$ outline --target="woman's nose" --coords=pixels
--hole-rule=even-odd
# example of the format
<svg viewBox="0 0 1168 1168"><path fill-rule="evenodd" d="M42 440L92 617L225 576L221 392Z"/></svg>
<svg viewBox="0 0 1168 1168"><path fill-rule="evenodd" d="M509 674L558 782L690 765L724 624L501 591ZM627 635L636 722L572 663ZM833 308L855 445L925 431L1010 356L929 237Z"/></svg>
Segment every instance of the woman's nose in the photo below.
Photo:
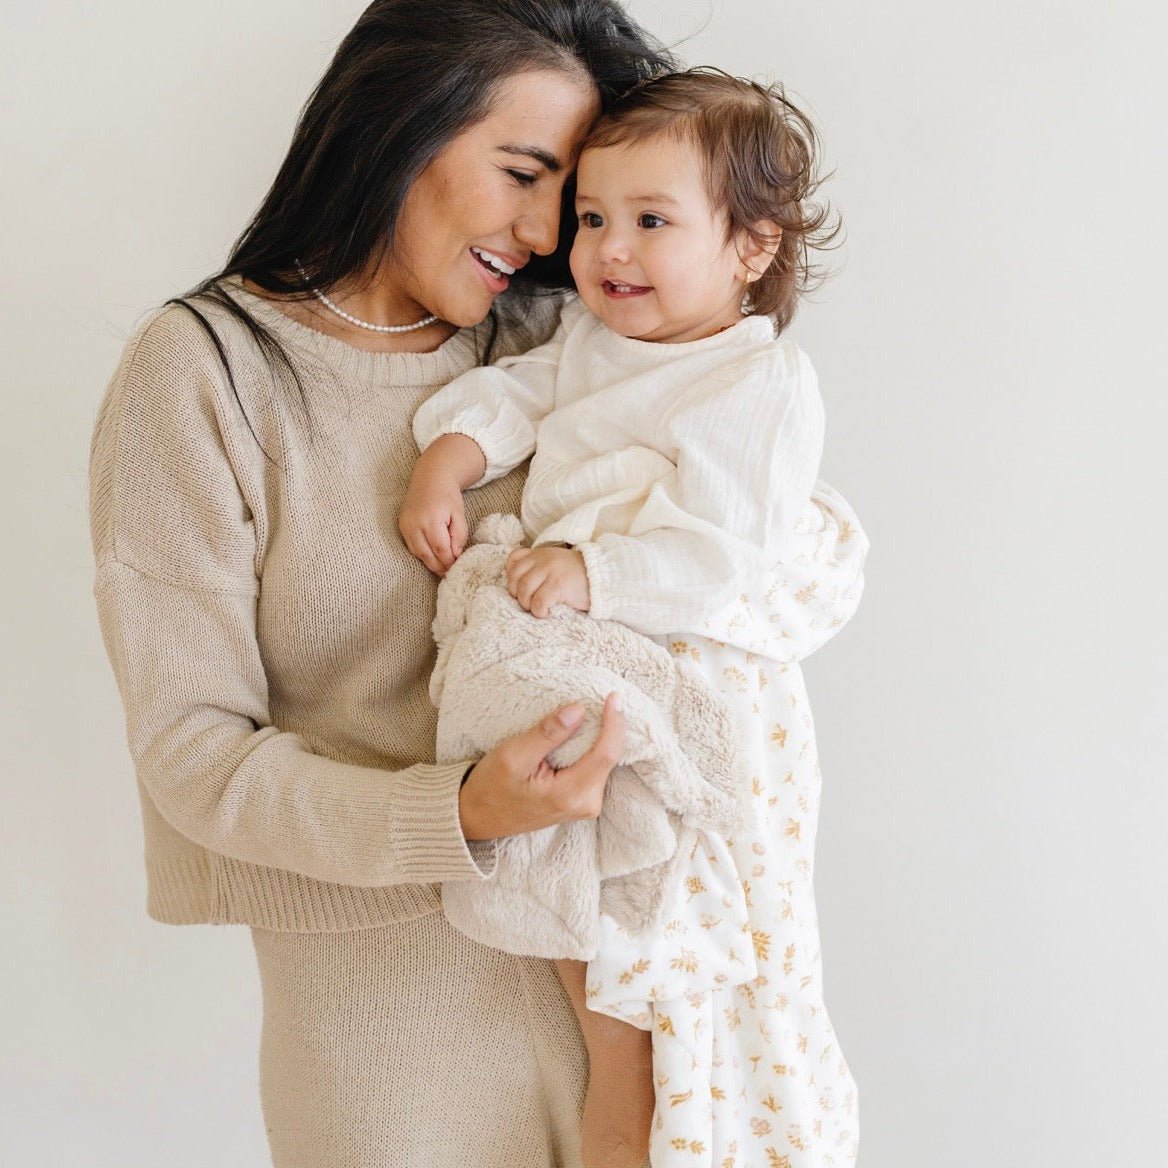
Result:
<svg viewBox="0 0 1168 1168"><path fill-rule="evenodd" d="M536 253L542 255L551 254L555 249L559 240L561 216L561 202L559 193L550 192L541 198L516 222L514 233L518 239Z"/></svg>

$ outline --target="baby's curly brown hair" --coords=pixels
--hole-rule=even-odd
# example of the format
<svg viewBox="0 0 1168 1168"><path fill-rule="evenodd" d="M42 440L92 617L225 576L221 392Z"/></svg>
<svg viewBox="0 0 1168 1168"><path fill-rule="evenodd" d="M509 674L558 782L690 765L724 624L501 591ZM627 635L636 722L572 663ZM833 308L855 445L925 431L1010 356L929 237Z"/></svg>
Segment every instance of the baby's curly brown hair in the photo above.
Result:
<svg viewBox="0 0 1168 1168"><path fill-rule="evenodd" d="M780 332L792 321L800 295L822 282L827 271L811 263L811 252L831 249L843 228L838 216L825 201L811 201L823 180L819 173L820 140L811 120L788 98L782 86L738 78L709 66L655 77L631 89L594 125L584 144L584 149L626 145L667 133L696 146L703 162L703 177L712 206L727 215L728 240L745 231L759 245L773 244L774 236L755 229L760 221L771 220L782 229L778 249L762 276L750 285L749 302L752 313L771 316Z"/></svg>

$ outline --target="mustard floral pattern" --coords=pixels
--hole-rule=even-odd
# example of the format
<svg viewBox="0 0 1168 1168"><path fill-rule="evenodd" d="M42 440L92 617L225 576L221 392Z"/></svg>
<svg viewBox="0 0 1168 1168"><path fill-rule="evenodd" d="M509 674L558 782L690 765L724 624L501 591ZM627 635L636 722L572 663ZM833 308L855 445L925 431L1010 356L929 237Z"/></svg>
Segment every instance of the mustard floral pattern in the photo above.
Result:
<svg viewBox="0 0 1168 1168"><path fill-rule="evenodd" d="M793 599L801 625L774 617L783 581L777 572L754 596L744 596L705 629L709 635L660 638L675 656L693 663L737 713L752 769L744 826L732 840L700 837L684 872L674 912L659 935L646 939L628 938L607 921L599 956L588 966L588 1005L652 1031L656 1102L650 1157L653 1168L838 1168L854 1164L858 1148L857 1091L824 1006L817 918L812 883L820 782L814 727L798 658L829 631L815 624L833 608L814 593Z"/></svg>

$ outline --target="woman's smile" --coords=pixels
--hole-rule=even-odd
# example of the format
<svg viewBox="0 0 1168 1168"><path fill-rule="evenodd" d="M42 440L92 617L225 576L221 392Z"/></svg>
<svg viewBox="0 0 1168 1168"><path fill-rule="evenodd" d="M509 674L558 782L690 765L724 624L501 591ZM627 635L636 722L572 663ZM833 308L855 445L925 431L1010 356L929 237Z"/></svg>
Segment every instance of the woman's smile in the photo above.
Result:
<svg viewBox="0 0 1168 1168"><path fill-rule="evenodd" d="M473 245L468 251L490 289L497 294L506 290L510 282L510 278L520 268L526 265L527 260L508 262L498 254Z"/></svg>
<svg viewBox="0 0 1168 1168"><path fill-rule="evenodd" d="M391 256L382 276L403 320L431 313L459 327L474 326L485 318L495 297L507 290L514 275L535 254L550 254L558 243L563 185L574 164L585 132L600 110L598 91L589 79L561 71L535 70L514 75L497 84L489 113L451 140L418 175L405 198L395 231Z"/></svg>

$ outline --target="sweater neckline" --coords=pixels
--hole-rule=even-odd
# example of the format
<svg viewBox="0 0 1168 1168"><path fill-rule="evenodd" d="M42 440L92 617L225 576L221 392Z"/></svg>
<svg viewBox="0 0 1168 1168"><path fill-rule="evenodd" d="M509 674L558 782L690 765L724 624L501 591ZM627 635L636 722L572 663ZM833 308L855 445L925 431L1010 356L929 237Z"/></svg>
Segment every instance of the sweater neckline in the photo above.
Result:
<svg viewBox="0 0 1168 1168"><path fill-rule="evenodd" d="M283 311L273 302L246 289L237 277L222 281L223 288L249 312L278 335L281 341L324 364L335 373L378 383L427 386L445 384L478 362L477 354L485 340L486 322L472 328L461 328L435 349L427 352L374 352L357 347L294 319Z"/></svg>

